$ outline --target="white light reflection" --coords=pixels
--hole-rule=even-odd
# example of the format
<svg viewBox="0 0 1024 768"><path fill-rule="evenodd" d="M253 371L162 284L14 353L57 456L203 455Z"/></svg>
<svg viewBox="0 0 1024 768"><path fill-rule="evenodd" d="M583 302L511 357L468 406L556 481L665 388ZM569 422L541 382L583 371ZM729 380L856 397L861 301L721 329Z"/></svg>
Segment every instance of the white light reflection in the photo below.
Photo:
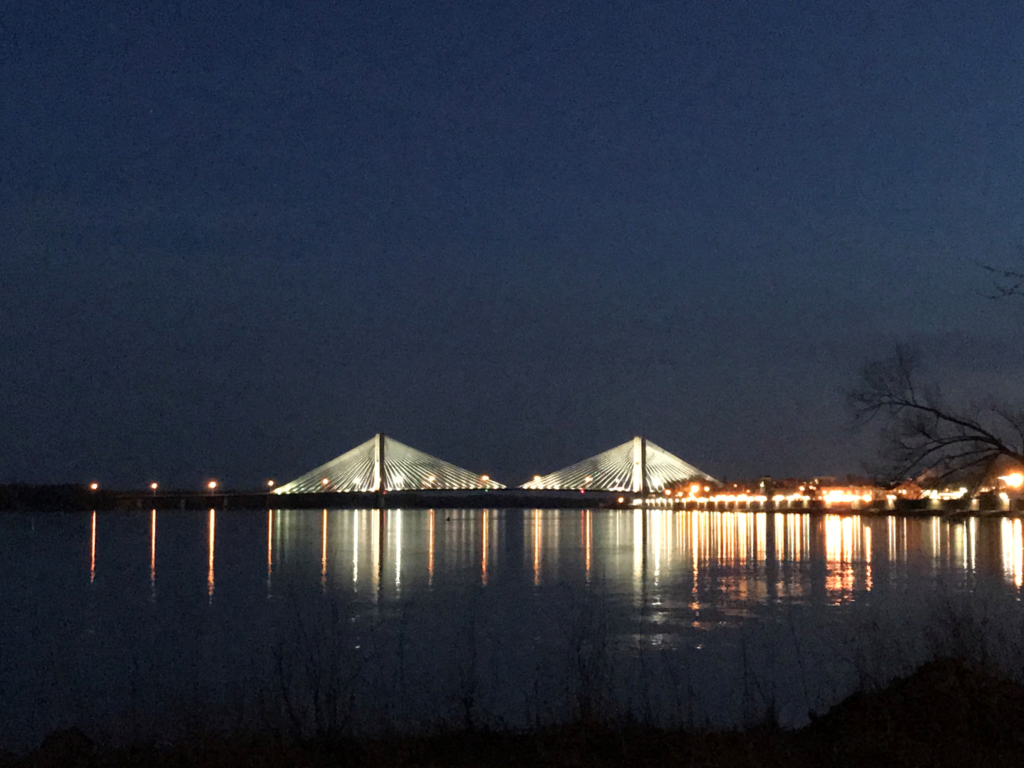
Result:
<svg viewBox="0 0 1024 768"><path fill-rule="evenodd" d="M489 525L489 510L483 510L482 515L482 532L481 555L481 585L486 587L488 578Z"/></svg>
<svg viewBox="0 0 1024 768"><path fill-rule="evenodd" d="M588 510L584 513L583 526L583 533L585 553L585 576L588 583L590 583L592 559L592 544L593 534L592 511Z"/></svg>
<svg viewBox="0 0 1024 768"><path fill-rule="evenodd" d="M428 586L433 587L434 571L435 539L435 510L430 509L428 520L428 534L429 538L428 547Z"/></svg>
<svg viewBox="0 0 1024 768"><path fill-rule="evenodd" d="M321 566L320 583L322 591L326 588L327 572L327 541L328 519L328 513L327 509L323 509L322 514L322 531L321 554Z"/></svg>
<svg viewBox="0 0 1024 768"><path fill-rule="evenodd" d="M352 588L354 592L358 590L359 558L360 526L360 512L354 509L353 514L352 558L353 565L352 576Z"/></svg>
<svg viewBox="0 0 1024 768"><path fill-rule="evenodd" d="M371 575L373 596L375 601L378 599L380 586L380 574L382 551L381 540L384 529L384 523L383 518L385 514L383 510L373 510L371 513L371 567L372 571Z"/></svg>
<svg viewBox="0 0 1024 768"><path fill-rule="evenodd" d="M661 574L661 563L663 543L663 538L662 533L664 513L660 510L653 510L646 513L649 517L650 531L650 545L653 558L653 578L655 586L659 585L659 581Z"/></svg>
<svg viewBox="0 0 1024 768"><path fill-rule="evenodd" d="M1020 589L1024 583L1024 530L1022 530L1022 522L1019 518L1012 520L1004 518L1001 523L1001 534L1003 569L1006 578Z"/></svg>
<svg viewBox="0 0 1024 768"><path fill-rule="evenodd" d="M977 566L976 560L977 542L977 532L978 520L974 517L969 518L969 543L970 545L969 566L972 573L976 572Z"/></svg>
<svg viewBox="0 0 1024 768"><path fill-rule="evenodd" d="M537 509L532 512L533 534L533 558L534 580L534 586L538 586L540 582L541 564L542 531L541 524L541 510Z"/></svg>
<svg viewBox="0 0 1024 768"><path fill-rule="evenodd" d="M639 592L641 584L643 565L644 529L643 510L639 509L634 511L633 516L633 572L634 588Z"/></svg>
<svg viewBox="0 0 1024 768"><path fill-rule="evenodd" d="M268 512L267 552L267 594L268 600L271 596L272 579L273 565L273 538L274 512L271 508Z"/></svg>
<svg viewBox="0 0 1024 768"><path fill-rule="evenodd" d="M402 548L402 537L403 533L402 528L403 518L403 514L401 510L396 510L393 514L395 533L395 580L396 594L401 595Z"/></svg>

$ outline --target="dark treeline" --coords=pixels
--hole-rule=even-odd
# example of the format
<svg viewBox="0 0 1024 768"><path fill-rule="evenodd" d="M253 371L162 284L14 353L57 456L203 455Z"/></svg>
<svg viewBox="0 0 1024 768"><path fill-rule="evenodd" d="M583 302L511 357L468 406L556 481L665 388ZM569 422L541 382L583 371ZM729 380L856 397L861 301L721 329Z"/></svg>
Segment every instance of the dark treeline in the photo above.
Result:
<svg viewBox="0 0 1024 768"><path fill-rule="evenodd" d="M286 507L296 509L341 508L424 509L438 507L465 508L536 507L576 509L615 506L630 506L631 498L618 503L616 494L598 492L585 494L570 492L555 493L506 489L494 491L459 490L399 491L380 494L370 492L312 493L278 496L260 491L219 490L215 493L171 490L156 493L140 490L91 489L87 486L71 484L48 485L9 484L0 486L0 511L56 511L158 509L246 508L257 509Z"/></svg>
<svg viewBox="0 0 1024 768"><path fill-rule="evenodd" d="M74 510L101 508L112 508L116 500L114 494L103 491L93 491L85 486L74 484L44 485L15 484L0 485L0 510L9 511L25 510L29 511Z"/></svg>

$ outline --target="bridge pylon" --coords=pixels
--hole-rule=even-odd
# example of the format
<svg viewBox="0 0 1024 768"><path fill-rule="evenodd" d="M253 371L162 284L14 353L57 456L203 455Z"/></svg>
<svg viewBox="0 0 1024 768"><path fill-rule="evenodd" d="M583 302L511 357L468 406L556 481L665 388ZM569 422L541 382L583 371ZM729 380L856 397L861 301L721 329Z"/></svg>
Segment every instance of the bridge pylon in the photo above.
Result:
<svg viewBox="0 0 1024 768"><path fill-rule="evenodd" d="M636 436L631 440L607 451L545 476L537 476L520 487L533 490L595 490L631 493L641 495L660 492L672 483L696 480L716 482L710 475L680 459L642 436Z"/></svg>
<svg viewBox="0 0 1024 768"><path fill-rule="evenodd" d="M275 490L276 494L331 492L358 492L383 493L391 491L438 490L488 490L506 487L490 479L487 475L477 474L422 452L379 432L371 439Z"/></svg>

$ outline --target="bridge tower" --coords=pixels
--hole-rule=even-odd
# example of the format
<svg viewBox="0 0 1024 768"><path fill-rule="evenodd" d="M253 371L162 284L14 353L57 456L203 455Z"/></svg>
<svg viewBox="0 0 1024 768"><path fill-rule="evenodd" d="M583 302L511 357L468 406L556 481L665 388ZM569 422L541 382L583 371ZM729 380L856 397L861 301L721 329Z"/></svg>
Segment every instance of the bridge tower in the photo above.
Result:
<svg viewBox="0 0 1024 768"><path fill-rule="evenodd" d="M534 490L573 490L623 492L641 495L660 492L672 484L696 479L705 482L715 480L710 475L687 463L642 436L637 436L625 443L546 476L536 476L522 488Z"/></svg>
<svg viewBox="0 0 1024 768"><path fill-rule="evenodd" d="M384 433L377 433L374 438L374 457L372 491L377 492L384 490L384 468L385 446L385 437Z"/></svg>
<svg viewBox="0 0 1024 768"><path fill-rule="evenodd" d="M631 488L634 493L644 494L647 490L647 485L646 471L647 467L646 454L646 438L637 435L633 440L633 464Z"/></svg>
<svg viewBox="0 0 1024 768"><path fill-rule="evenodd" d="M345 453L274 490L274 494L305 493L375 493L382 494L393 491L478 490L505 488L487 476L471 472L417 450L383 434L379 433Z"/></svg>

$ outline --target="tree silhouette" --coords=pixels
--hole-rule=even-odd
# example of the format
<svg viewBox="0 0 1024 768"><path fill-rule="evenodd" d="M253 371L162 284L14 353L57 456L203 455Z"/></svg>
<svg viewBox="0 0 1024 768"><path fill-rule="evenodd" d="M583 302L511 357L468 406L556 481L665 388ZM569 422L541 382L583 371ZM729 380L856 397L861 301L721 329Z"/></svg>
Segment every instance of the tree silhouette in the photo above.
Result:
<svg viewBox="0 0 1024 768"><path fill-rule="evenodd" d="M1024 272L1013 269L996 268L990 265L980 264L981 268L993 275L994 283L992 293L988 294L989 298L998 299L1010 297L1024 297Z"/></svg>
<svg viewBox="0 0 1024 768"><path fill-rule="evenodd" d="M947 403L938 386L921 384L915 352L905 347L898 347L892 357L868 363L863 367L858 385L846 394L857 421L881 421L883 437L881 475L891 481L926 476L935 481L981 469L981 478L1000 460L1007 459L1024 465L1024 411L995 404L960 406Z"/></svg>
<svg viewBox="0 0 1024 768"><path fill-rule="evenodd" d="M988 401L966 405L950 403L943 396L939 385L923 381L916 352L901 345L889 358L869 362L863 367L857 385L846 394L857 423L881 422L883 441L879 474L889 481L925 477L937 481L971 472L977 480L983 480L1000 460L1024 465L1024 409ZM1024 271L978 264L993 277L992 291L984 295L993 299L1024 298Z"/></svg>

